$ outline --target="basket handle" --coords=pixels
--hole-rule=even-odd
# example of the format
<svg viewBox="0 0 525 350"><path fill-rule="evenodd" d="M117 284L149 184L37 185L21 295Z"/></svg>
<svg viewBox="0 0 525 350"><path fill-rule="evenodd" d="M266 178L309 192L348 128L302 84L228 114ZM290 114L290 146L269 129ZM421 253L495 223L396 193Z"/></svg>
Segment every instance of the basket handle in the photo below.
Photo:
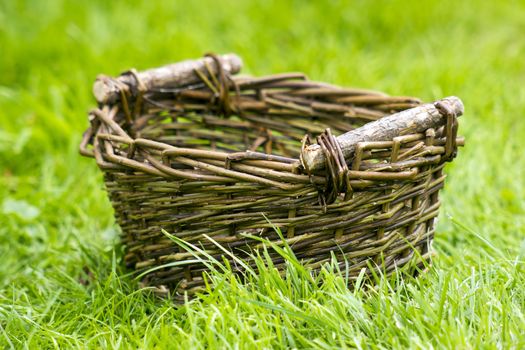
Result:
<svg viewBox="0 0 525 350"><path fill-rule="evenodd" d="M448 123L452 125L451 121L455 122L455 118L462 115L464 111L464 107L462 101L457 97L451 96L435 102L423 105L396 113L365 125L357 129L350 131L335 138L336 148L338 148L347 162L351 159L359 142L387 141L392 140L396 137L409 134L420 133L431 128L437 128ZM308 173L322 169L326 166L327 158L322 146L318 144L314 144L303 147L300 159L302 165ZM451 153L452 146L447 144L448 153Z"/></svg>
<svg viewBox="0 0 525 350"><path fill-rule="evenodd" d="M113 78L103 75L98 76L93 86L93 93L97 101L101 104L110 104L115 102L120 98L122 93L133 93L137 91L143 92L161 89L182 87L201 82L201 79L196 72L208 69L212 74L216 74L219 70L218 64L215 58L216 57L222 68L226 73L233 74L238 73L242 66L242 61L240 57L234 54L225 54L216 56L211 55L195 60L188 60L168 65L139 72L131 70L120 75L119 77Z"/></svg>

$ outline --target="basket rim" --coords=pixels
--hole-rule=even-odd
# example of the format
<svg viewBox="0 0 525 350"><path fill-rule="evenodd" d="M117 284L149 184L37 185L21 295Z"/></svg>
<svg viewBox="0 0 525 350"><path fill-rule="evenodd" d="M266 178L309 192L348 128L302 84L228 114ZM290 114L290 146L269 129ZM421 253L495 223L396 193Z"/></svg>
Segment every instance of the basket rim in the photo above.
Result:
<svg viewBox="0 0 525 350"><path fill-rule="evenodd" d="M290 174L295 182L324 186L331 182L337 188L350 187L350 180L366 181L383 180L409 180L417 176L417 165L436 163L436 158L418 163L397 163L391 167L395 172L360 170L361 154L371 147L398 147L403 144L428 138L429 129L436 136L445 138L444 145L436 144L435 155L443 153L443 159L450 160L455 156L456 148L464 145L464 139L457 136L457 117L463 114L463 103L456 97L449 97L430 104L421 104L420 99L404 96L390 96L377 91L342 87L322 82L310 81L303 73L284 73L259 77L231 76L229 72L238 73L240 66L235 66L238 56L225 55L221 56L209 55L203 59L170 65L172 68L182 64L185 72L194 79L196 75L201 81L200 85L191 80L191 85L173 85L173 80L155 85L144 81L139 76L168 69L164 67L143 72L127 71L115 79L100 75L95 84L111 84L112 89L117 88L120 99L110 103L101 104L89 113L90 126L84 134L80 146L80 154L95 158L100 168L110 170L124 165L153 175L183 177L207 181L220 181L232 176L236 178L288 190L296 189L296 185L249 174L241 174L230 169L232 163L247 162L254 166L265 166L272 170ZM307 134L302 140L299 155L294 157L248 150L244 151L224 151L176 146L153 139L137 137L126 132L124 125L134 125L136 115L130 111L132 104L143 106L143 100L149 92L155 101L155 94L187 95L191 98L210 99L213 103L217 115L242 114L245 108L260 108L261 104L289 108L291 112L299 112L310 115L320 110L359 112L359 102L365 106L386 105L396 106L402 111L390 115L384 114L369 117L376 120L367 122L362 126L337 137L327 128L317 139L317 143L312 145ZM146 165L132 159L136 149L147 148L159 153L161 159L187 157L187 165L209 170L216 175L195 177L172 168L164 162L149 157ZM268 96L255 96L248 101L242 100L241 91L251 91L262 86L272 91L287 92L287 100L283 102ZM100 149L96 144L116 142L130 149L126 158ZM389 123L411 129L376 135L370 131L373 127L381 131L387 126L392 128ZM201 157L224 162L223 169L217 166L188 160ZM440 124L422 123L419 129L412 128L422 114L428 119L436 117ZM299 106L297 101L309 100L310 106ZM320 99L326 96L333 98L335 102L327 103ZM119 110L126 118L120 121L115 120ZM202 69L187 68L192 65L200 64ZM229 56L234 63L223 63ZM178 78L188 82L179 72ZM400 119L409 124L399 124ZM433 126L441 126L435 132ZM324 166L329 170L322 173Z"/></svg>

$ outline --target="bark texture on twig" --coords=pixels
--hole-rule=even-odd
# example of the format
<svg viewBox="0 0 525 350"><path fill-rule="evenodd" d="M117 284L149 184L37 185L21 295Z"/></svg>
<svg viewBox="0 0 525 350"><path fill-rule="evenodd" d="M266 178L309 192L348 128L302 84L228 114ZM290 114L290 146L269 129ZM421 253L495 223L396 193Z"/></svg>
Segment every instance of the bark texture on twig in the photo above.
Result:
<svg viewBox="0 0 525 350"><path fill-rule="evenodd" d="M202 81L195 72L196 69L208 75L206 65L210 68L212 74L217 74L218 68L216 63L212 57L205 57L197 60L186 60L181 62L147 70L133 74L124 74L116 78L101 75L96 80L93 87L93 93L97 101L103 104L112 103L119 99L121 90L124 87L139 89L138 83L141 82L143 90L152 91L163 88L168 88L181 87L201 82ZM225 54L218 57L225 72L232 74L238 73L242 66L242 61L240 57L234 54Z"/></svg>
<svg viewBox="0 0 525 350"><path fill-rule="evenodd" d="M446 123L446 115L436 107L439 103L457 116L463 115L464 107L462 101L455 96L451 96L430 104L426 104L410 109L402 111L367 124L357 129L348 132L337 137L338 142L346 160L351 158L355 150L357 143L362 142L393 140L394 137L423 132L430 128L436 128ZM303 151L302 158L303 166L311 171L322 169L325 165L326 157L320 146L317 143L309 146Z"/></svg>

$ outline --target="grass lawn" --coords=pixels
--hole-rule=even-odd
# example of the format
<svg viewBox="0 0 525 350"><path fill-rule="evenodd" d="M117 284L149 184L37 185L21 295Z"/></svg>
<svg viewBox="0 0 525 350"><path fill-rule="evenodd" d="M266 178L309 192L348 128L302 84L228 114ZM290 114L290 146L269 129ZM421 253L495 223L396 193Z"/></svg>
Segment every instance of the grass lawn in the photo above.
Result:
<svg viewBox="0 0 525 350"><path fill-rule="evenodd" d="M285 348L525 348L525 120L525 4L521 1L365 1L345 2L225 1L26 1L0 1L0 348ZM169 302L156 299L121 268L122 249L117 243L118 231L96 162L78 156L77 146L87 123L86 112L94 104L90 86L98 73L116 74L131 67L142 69L201 55L207 51L239 53L245 60L245 73L262 74L302 70L313 79L419 97L428 101L451 95L461 96L467 109L460 122L460 133L468 140L455 162L447 166L448 181L441 197L443 203L434 246L438 255L430 272L417 279L381 280L378 288L346 290L343 277L327 267L320 277L320 286L302 266L291 264L285 279L267 267L243 285L229 273L213 275L219 286L208 296L176 308Z"/></svg>

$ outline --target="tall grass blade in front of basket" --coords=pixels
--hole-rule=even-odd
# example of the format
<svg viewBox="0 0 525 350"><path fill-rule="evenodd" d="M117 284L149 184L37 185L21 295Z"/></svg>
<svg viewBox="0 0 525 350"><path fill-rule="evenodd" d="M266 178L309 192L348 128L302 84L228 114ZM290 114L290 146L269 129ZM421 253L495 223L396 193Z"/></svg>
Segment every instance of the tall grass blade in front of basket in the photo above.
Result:
<svg viewBox="0 0 525 350"><path fill-rule="evenodd" d="M279 229L266 218L281 240L276 242L256 235L243 234L244 237L258 241L258 245L252 246L244 259L234 254L226 247L207 235L203 237L213 244L224 253L221 260L209 254L203 248L185 241L164 230L161 232L183 250L194 258L183 261L171 262L141 272L136 279L140 279L151 272L187 264L199 263L205 265L208 270L203 272L204 286L195 291L198 298L203 301L211 301L220 298L229 298L235 295L244 302L255 303L262 307L272 300L285 298L295 305L300 305L313 298L318 298L320 294L333 294L333 290L350 293L355 296L365 290L369 291L383 289L387 289L391 293L395 291L395 286L403 283L401 277L410 279L412 276L407 267L400 269L394 274L388 275L383 264L369 264L368 269L363 267L357 277L353 278L351 292L346 289L349 284L349 276L350 261L340 262L334 253L330 260L324 264L317 270L312 269L305 261L299 260ZM285 269L279 269L274 266L275 256L272 257L271 252L277 253L285 262ZM294 315L301 310L292 310L288 307L280 311ZM186 295L178 301L186 301L191 300ZM253 294L256 290L257 301L253 299ZM372 271L371 276L367 275L367 270Z"/></svg>

